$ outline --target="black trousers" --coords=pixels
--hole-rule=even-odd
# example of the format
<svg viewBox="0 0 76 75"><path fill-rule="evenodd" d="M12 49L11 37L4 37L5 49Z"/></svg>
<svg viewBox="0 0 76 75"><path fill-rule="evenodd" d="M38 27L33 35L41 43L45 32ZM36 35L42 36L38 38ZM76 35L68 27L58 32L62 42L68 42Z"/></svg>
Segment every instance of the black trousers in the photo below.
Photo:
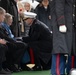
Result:
<svg viewBox="0 0 76 75"><path fill-rule="evenodd" d="M49 53L51 53L51 50L50 49L52 49L51 45L49 46L49 43L47 47L45 42L44 43L43 42L39 42L37 41L37 42L32 42L28 44L30 48L32 48L33 49L33 54L34 54L34 61L36 66L37 65L37 66L42 66L41 62L42 63L42 61L43 61L43 63L45 63L46 64L44 61L47 59L47 62L49 62L49 59L51 59L51 54L50 55L49 58L48 58ZM44 59L45 57L46 59ZM49 49L48 49L49 48ZM45 55L44 54L45 54ZM43 59L43 60L42 59ZM42 60L42 61L41 60ZM48 64L48 63L47 64Z"/></svg>
<svg viewBox="0 0 76 75"><path fill-rule="evenodd" d="M15 64L13 63L18 64L20 63L22 58L24 54L27 49L27 44L20 41L19 42L13 43L7 43L8 49L9 49L6 55L7 62L10 64Z"/></svg>
<svg viewBox="0 0 76 75"><path fill-rule="evenodd" d="M8 49L7 45L0 44L0 71L2 68L2 64L6 59L6 55L5 57L6 52Z"/></svg>
<svg viewBox="0 0 76 75"><path fill-rule="evenodd" d="M1 64L4 60L5 62L6 56L5 58L5 54L8 49L7 45L0 44L0 62Z"/></svg>

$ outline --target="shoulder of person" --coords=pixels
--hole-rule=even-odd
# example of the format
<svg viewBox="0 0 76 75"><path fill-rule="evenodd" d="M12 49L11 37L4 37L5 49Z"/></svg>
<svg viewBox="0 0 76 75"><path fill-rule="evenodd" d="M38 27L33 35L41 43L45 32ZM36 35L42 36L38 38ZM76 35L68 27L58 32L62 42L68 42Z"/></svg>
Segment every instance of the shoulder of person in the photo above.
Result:
<svg viewBox="0 0 76 75"><path fill-rule="evenodd" d="M36 23L38 26L48 28L46 24L45 24L39 20L36 20Z"/></svg>

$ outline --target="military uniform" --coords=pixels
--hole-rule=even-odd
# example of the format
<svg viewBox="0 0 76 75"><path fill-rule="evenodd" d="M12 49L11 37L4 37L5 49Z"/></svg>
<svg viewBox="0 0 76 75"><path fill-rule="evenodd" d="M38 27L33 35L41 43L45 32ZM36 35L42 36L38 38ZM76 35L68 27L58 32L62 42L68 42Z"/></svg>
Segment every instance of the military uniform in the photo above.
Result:
<svg viewBox="0 0 76 75"><path fill-rule="evenodd" d="M52 58L52 64L51 71L52 75L65 75L65 65L66 67L65 63L66 65L66 60L64 55L67 54L69 54L70 56L72 49L72 44L73 46L72 42L73 38L72 40L73 36L72 37L73 33L73 19L72 15L73 11L73 0L52 0L51 6L52 4L51 9L51 23L53 24L51 24L53 28L52 27L53 31L53 43ZM59 27L63 25L65 25L67 29L68 30L64 33L59 31Z"/></svg>
<svg viewBox="0 0 76 75"><path fill-rule="evenodd" d="M29 35L28 37L23 37L23 40L25 43L28 43L28 46L33 49L33 52L34 52L34 60L35 60L35 66L38 66L41 67L42 66L43 67L43 64L41 64L41 61L43 61L45 64L48 64L48 62L50 61L51 58L51 50L52 50L52 38L51 38L51 33L48 27L44 23L41 22L42 21L36 20L36 19L33 21L32 25L30 26ZM40 61L40 60L42 60ZM47 67L47 66L46 66Z"/></svg>

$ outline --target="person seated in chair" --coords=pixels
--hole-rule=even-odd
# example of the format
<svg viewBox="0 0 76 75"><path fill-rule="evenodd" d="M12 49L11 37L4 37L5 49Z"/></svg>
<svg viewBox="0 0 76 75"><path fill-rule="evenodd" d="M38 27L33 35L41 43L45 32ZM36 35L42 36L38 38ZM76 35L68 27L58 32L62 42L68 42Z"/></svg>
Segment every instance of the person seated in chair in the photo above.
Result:
<svg viewBox="0 0 76 75"><path fill-rule="evenodd" d="M12 24L13 18L12 20L12 15L8 13L6 13L5 16L4 22L0 25L1 27L0 33L2 38L3 38L8 42L7 45L9 50L6 55L6 59L7 59L5 63L5 68L9 68L11 71L15 72L19 71L18 68L16 68L14 64L17 64L19 66L23 56L26 50L27 46L27 44L22 42L23 41L17 41L12 33L10 29L10 25ZM3 35L2 33L3 30ZM2 30L2 31L1 32L1 30Z"/></svg>
<svg viewBox="0 0 76 75"><path fill-rule="evenodd" d="M9 72L3 69L3 64L4 66L3 62L7 59L6 58L5 54L6 56L6 51L8 51L8 48L6 44L7 44L7 41L0 37L0 75L4 74L8 74L12 72ZM6 12L1 6L0 9L0 26L1 24L4 20L5 16L5 12Z"/></svg>
<svg viewBox="0 0 76 75"><path fill-rule="evenodd" d="M52 42L52 39L50 29L42 22L36 19L37 14L32 12L25 12L23 13L24 15L24 19L25 25L28 25L30 27L29 32L27 37L22 37L23 41L28 44L29 48L32 48L34 54L35 66L31 69L34 70L42 70L42 65L40 60L41 60L46 64L50 61L51 57Z"/></svg>

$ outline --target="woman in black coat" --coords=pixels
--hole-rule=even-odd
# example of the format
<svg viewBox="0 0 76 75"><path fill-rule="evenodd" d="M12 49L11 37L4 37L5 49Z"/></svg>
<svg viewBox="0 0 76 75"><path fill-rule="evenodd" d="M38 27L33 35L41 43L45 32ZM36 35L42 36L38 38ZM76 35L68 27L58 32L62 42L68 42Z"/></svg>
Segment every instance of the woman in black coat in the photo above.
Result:
<svg viewBox="0 0 76 75"><path fill-rule="evenodd" d="M50 7L51 3L49 0L41 0L41 1L37 6L35 9L35 13L37 13L37 19L41 21L47 25L52 32L52 30L51 25L52 27L51 22L51 11Z"/></svg>
<svg viewBox="0 0 76 75"><path fill-rule="evenodd" d="M51 33L49 29L45 24L40 21L36 19L33 19L35 18L31 15L28 14L32 14L28 12L26 12L25 16L28 15L29 15L27 18L28 19L24 19L25 23L29 26L30 26L30 28L29 32L28 37L23 37L23 41L26 43L28 43L29 48L32 48L34 53L35 65L35 67L33 67L33 70L40 70L42 65L41 66L40 60L41 60L46 64L50 61L51 57L52 42L52 40Z"/></svg>

